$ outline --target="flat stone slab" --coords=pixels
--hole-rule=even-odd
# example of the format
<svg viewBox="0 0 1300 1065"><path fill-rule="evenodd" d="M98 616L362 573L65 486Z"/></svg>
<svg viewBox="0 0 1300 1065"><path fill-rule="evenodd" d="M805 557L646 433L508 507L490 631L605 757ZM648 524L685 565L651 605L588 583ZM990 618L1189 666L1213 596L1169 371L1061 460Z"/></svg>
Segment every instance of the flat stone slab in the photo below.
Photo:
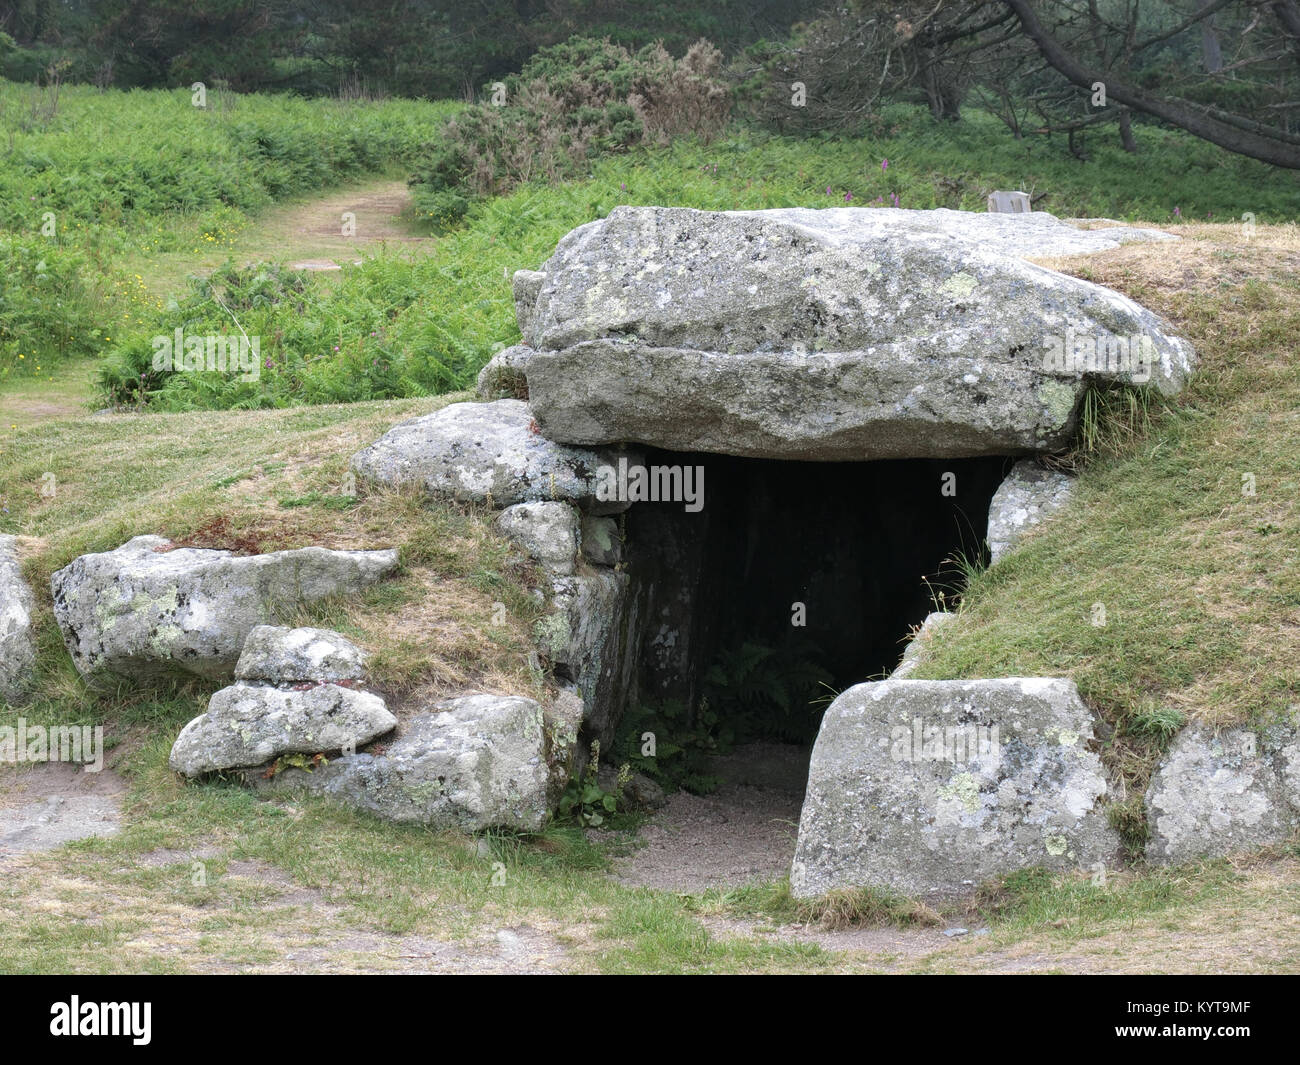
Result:
<svg viewBox="0 0 1300 1065"><path fill-rule="evenodd" d="M121 778L111 771L85 772L80 765L52 762L20 770L0 765L0 862L18 854L50 850L75 840L115 835L121 828L121 804L127 789Z"/></svg>
<svg viewBox="0 0 1300 1065"><path fill-rule="evenodd" d="M1026 262L1021 256L1069 254L1118 246L1118 238L1068 226L1041 212L1019 215L847 208L724 212L652 207L623 207L564 236L543 269L516 275L516 305L524 342L533 351L522 365L532 411L546 437L570 445L595 446L623 442L745 456L827 461L1010 454L1054 450L1069 443L1087 379L1149 384L1168 394L1181 389L1195 361L1189 344L1167 332L1167 323L1119 293Z"/></svg>
<svg viewBox="0 0 1300 1065"><path fill-rule="evenodd" d="M1232 854L1285 843L1300 829L1300 729L1293 723L1280 723L1264 729L1236 728L1218 734L1199 726L1188 727L1176 737L1153 776L1145 800L1150 835L1145 855L1152 862L1177 863Z"/></svg>
<svg viewBox="0 0 1300 1065"><path fill-rule="evenodd" d="M471 695L441 702L403 725L399 735L379 753L361 753L344 757L312 771L289 770L278 779L275 786L304 788L395 822L418 823L438 828L474 831L496 826L536 832L550 817L549 777L543 708L533 700L516 696Z"/></svg>
<svg viewBox="0 0 1300 1065"><path fill-rule="evenodd" d="M400 424L352 458L352 466L360 476L391 486L418 485L433 495L505 507L515 503L565 500L592 504L596 497L597 471L601 465L616 466L619 453L564 446L547 439L539 429L527 404L513 398L483 403L457 403ZM612 502L603 509L626 509L627 503Z"/></svg>
<svg viewBox="0 0 1300 1065"><path fill-rule="evenodd" d="M1106 782L1099 756L1092 751L1093 717L1070 680L1045 677L957 681L889 680L858 685L842 693L827 710L814 749L791 877L792 892L802 899L839 889L873 887L913 895L966 893L984 880L1027 867L1070 870L1116 861L1120 841L1107 824L1104 803Z"/></svg>
<svg viewBox="0 0 1300 1065"><path fill-rule="evenodd" d="M397 550L337 551L314 547L241 557L229 551L177 547L162 536L137 536L114 551L81 556L51 577L55 616L76 668L92 679L104 674L143 678L179 671L217 679L230 678L248 635L256 626L273 622L302 605L332 595L357 592L397 569Z"/></svg>
<svg viewBox="0 0 1300 1065"><path fill-rule="evenodd" d="M362 682L365 678L366 653L337 632L309 627L258 626L251 631L245 642L235 669L235 679L278 685L289 685L306 682Z"/></svg>
<svg viewBox="0 0 1300 1065"><path fill-rule="evenodd" d="M173 770L191 778L210 772L258 766L287 754L312 754L355 749L392 730L398 722L378 695L330 683L283 688L240 681L213 694L206 712L187 724L174 743L168 762Z"/></svg>

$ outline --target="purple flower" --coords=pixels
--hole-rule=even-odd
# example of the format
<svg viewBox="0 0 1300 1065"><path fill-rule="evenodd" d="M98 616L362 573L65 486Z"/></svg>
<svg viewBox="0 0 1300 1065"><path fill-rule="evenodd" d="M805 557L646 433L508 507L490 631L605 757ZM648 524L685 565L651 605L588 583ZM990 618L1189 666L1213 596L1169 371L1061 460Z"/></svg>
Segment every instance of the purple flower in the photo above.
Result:
<svg viewBox="0 0 1300 1065"><path fill-rule="evenodd" d="M1181 217L1181 212L1180 207L1176 206L1173 212L1176 217Z"/></svg>
<svg viewBox="0 0 1300 1065"><path fill-rule="evenodd" d="M851 192L846 192L844 198L846 203L851 202L853 197Z"/></svg>
<svg viewBox="0 0 1300 1065"><path fill-rule="evenodd" d="M886 171L888 167L889 163L888 158L883 158L881 165L882 173Z"/></svg>

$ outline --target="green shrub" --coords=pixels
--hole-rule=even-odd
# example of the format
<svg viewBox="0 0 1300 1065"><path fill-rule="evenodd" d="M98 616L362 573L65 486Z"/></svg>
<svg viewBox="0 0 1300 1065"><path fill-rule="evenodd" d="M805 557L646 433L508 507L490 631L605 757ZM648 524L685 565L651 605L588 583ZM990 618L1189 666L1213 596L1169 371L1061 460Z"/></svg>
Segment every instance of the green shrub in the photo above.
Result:
<svg viewBox="0 0 1300 1065"><path fill-rule="evenodd" d="M551 182L585 176L593 159L644 143L667 144L674 135L690 133L707 139L722 129L730 109L730 94L720 78L721 54L705 41L696 42L679 61L657 44L632 52L607 40L575 38L538 52L519 73L497 86L500 94L447 120L439 143L431 149L411 179L417 208L427 218L445 229L465 216L472 201L504 193L521 184L539 179Z"/></svg>
<svg viewBox="0 0 1300 1065"><path fill-rule="evenodd" d="M115 406L150 406L159 410L244 409L429 395L466 388L489 353L474 348L431 314L436 308L421 305L408 315L423 292L420 278L434 267L379 257L346 269L344 283L336 287L305 271L293 271L276 264L225 265L207 278L191 278L191 290L116 343L99 371L99 387L106 401ZM241 368L186 370L155 365L156 338L174 339L178 329L184 337L247 338L256 345L257 367L252 376Z"/></svg>
<svg viewBox="0 0 1300 1065"><path fill-rule="evenodd" d="M99 296L83 277L84 257L43 237L26 238L0 234L0 379L35 375L55 360L70 356L85 356L96 350L101 317Z"/></svg>

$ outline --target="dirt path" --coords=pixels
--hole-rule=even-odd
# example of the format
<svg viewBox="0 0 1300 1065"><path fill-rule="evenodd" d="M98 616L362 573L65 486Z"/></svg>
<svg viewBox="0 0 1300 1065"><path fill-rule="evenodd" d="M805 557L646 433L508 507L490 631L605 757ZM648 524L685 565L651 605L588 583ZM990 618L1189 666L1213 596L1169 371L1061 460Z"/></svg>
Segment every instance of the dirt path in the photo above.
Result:
<svg viewBox="0 0 1300 1065"><path fill-rule="evenodd" d="M677 892L701 892L711 888L728 888L777 879L787 874L792 860L811 750L785 744L756 744L743 745L731 755L714 760L713 771L725 781L714 794L701 797L681 791L670 796L666 807L647 822L627 845L632 849L614 862L614 878L623 884Z"/></svg>
<svg viewBox="0 0 1300 1065"><path fill-rule="evenodd" d="M74 840L115 834L121 827L121 803L126 790L126 784L111 769L87 774L78 766L60 762L47 762L25 769L0 769L0 867L15 854L48 850Z"/></svg>
<svg viewBox="0 0 1300 1065"><path fill-rule="evenodd" d="M408 211L411 196L404 181L384 178L370 180L313 198L272 206L257 214L232 243L157 254L132 260L122 268L141 276L147 292L160 301L184 288L188 275L208 273L229 258L237 262L282 261L297 269L333 272L384 247L431 248L434 240L415 232ZM67 364L36 379L9 382L0 392L0 432L48 421L89 416L94 395L95 360Z"/></svg>

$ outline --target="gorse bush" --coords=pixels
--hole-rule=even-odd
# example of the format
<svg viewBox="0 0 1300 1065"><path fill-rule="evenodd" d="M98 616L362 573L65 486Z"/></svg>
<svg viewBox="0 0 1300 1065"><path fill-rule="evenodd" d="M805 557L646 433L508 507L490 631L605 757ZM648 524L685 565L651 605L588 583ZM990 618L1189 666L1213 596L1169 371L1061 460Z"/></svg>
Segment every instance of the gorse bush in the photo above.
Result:
<svg viewBox="0 0 1300 1065"><path fill-rule="evenodd" d="M552 182L584 176L595 158L642 144L667 144L675 135L693 134L707 140L723 128L730 110L730 93L721 78L722 54L705 41L697 42L677 61L658 43L633 53L609 40L577 39L539 51L518 74L499 84L490 99L447 120L440 140L411 178L417 209L444 228L463 218L473 200L499 195L537 178Z"/></svg>

